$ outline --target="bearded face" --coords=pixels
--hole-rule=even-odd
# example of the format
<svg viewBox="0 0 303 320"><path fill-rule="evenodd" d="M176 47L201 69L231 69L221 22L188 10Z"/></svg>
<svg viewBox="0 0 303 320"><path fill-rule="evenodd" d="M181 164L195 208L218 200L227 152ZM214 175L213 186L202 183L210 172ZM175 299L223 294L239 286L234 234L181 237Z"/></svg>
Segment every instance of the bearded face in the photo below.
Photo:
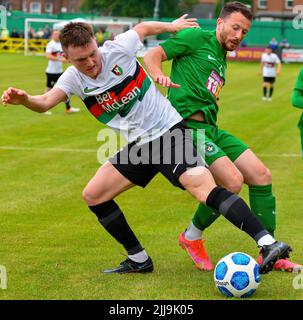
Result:
<svg viewBox="0 0 303 320"><path fill-rule="evenodd" d="M236 49L249 31L251 24L250 20L249 20L239 12L235 12L230 15L224 19L220 18L218 19L217 28L217 38L222 47L227 51L232 51Z"/></svg>

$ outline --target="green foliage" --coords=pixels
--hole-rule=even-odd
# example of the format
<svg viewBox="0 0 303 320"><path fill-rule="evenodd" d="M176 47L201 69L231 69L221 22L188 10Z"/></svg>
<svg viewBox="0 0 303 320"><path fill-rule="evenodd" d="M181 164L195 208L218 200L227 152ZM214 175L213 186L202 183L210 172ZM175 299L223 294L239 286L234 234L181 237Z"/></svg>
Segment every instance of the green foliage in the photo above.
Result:
<svg viewBox="0 0 303 320"><path fill-rule="evenodd" d="M179 9L181 14L183 13L187 13L188 11L189 10L200 1L196 0L182 0L180 1L179 2Z"/></svg>
<svg viewBox="0 0 303 320"><path fill-rule="evenodd" d="M126 1L120 0L85 0L82 6L82 11L105 15L118 16L124 16L144 18L147 17L152 17L154 13L155 0L130 0ZM198 0L180 0L176 2L175 0L162 0L160 3L159 14L160 12L160 17L177 17L184 12L186 12L192 8L192 6L198 3Z"/></svg>
<svg viewBox="0 0 303 320"><path fill-rule="evenodd" d="M104 13L106 13L108 9L110 10L107 5L106 7L104 1L96 0L87 0L83 2L81 6L82 11L91 13L96 14L103 13L101 14L107 15ZM109 2L108 6L110 4Z"/></svg>

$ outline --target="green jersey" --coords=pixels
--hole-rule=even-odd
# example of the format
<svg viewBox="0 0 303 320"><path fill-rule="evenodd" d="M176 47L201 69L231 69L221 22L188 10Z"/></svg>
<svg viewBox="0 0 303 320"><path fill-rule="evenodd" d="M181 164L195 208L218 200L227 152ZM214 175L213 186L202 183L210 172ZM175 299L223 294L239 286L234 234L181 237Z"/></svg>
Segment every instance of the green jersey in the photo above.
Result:
<svg viewBox="0 0 303 320"><path fill-rule="evenodd" d="M189 29L185 29L179 32L173 37L160 44L169 60L173 59L171 74L171 80L176 83L181 85L181 88L170 88L168 94L168 98L184 119L198 111L202 111L208 124L216 125L218 108L217 101L220 91L225 82L226 64L226 52L221 46L216 37L216 32L203 30L199 28L193 28Z"/></svg>
<svg viewBox="0 0 303 320"><path fill-rule="evenodd" d="M300 72L295 85L292 95L292 105L298 108L302 108L303 110L303 68ZM302 130L303 130L303 114L298 124L298 127Z"/></svg>
<svg viewBox="0 0 303 320"><path fill-rule="evenodd" d="M296 82L292 95L292 102L293 106L299 108L303 109L303 69L301 69ZM300 129L301 136L301 140L302 156L303 158L303 114L302 114L298 124L298 128Z"/></svg>

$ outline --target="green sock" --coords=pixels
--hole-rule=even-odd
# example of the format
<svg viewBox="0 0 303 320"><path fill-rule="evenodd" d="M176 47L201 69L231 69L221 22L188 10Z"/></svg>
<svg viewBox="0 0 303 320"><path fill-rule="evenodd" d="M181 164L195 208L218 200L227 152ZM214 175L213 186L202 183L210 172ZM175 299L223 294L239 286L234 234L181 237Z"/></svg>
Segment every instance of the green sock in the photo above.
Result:
<svg viewBox="0 0 303 320"><path fill-rule="evenodd" d="M213 223L220 215L220 213L216 212L212 209L202 203L200 203L194 216L192 220L192 222L194 225L196 227L201 230L203 230L205 229Z"/></svg>
<svg viewBox="0 0 303 320"><path fill-rule="evenodd" d="M276 203L275 198L272 192L272 185L267 185L265 186L249 186L249 197L251 210L255 213L263 225L271 234L273 237L276 226Z"/></svg>

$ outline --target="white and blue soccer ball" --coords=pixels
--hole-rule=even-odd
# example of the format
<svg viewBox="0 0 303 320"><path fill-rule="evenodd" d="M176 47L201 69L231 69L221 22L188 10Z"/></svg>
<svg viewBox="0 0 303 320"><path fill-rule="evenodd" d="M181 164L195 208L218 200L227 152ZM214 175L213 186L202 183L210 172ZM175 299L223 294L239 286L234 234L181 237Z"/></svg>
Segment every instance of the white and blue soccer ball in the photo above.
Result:
<svg viewBox="0 0 303 320"><path fill-rule="evenodd" d="M252 296L257 289L261 281L261 278L259 272L259 266L255 260L252 257L245 253L239 252L233 252L223 257L217 264L214 271L214 278L216 286L219 290L223 294L228 297L246 298Z"/></svg>

